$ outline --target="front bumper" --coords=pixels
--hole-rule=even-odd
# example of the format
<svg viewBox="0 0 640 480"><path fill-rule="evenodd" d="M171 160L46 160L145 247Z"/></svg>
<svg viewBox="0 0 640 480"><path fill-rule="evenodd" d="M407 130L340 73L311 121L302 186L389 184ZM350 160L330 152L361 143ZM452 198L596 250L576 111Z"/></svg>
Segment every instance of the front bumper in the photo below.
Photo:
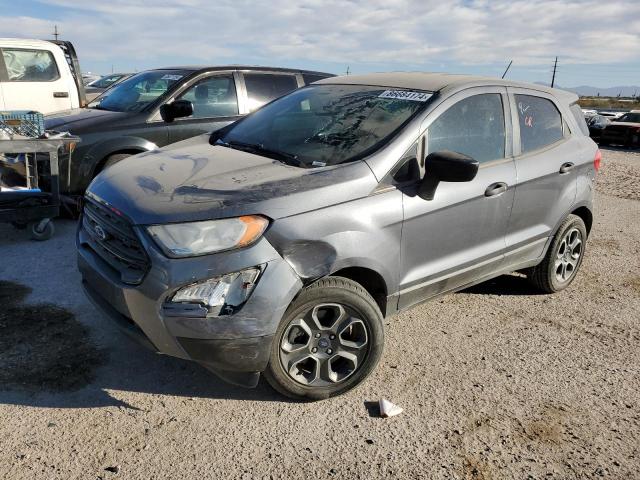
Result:
<svg viewBox="0 0 640 480"><path fill-rule="evenodd" d="M196 361L228 381L254 387L261 371L266 368L274 334L287 307L302 286L301 280L264 237L251 248L185 259L170 259L164 256L145 235L139 235L150 260L150 269L139 286L122 283L119 275L90 247L86 233L81 227L78 232L78 267L82 275L83 288L91 301L132 338L160 353ZM165 312L163 306L167 300L178 288L216 276L256 266L265 265L264 270L247 302L235 314L215 317L176 316L175 311Z"/></svg>

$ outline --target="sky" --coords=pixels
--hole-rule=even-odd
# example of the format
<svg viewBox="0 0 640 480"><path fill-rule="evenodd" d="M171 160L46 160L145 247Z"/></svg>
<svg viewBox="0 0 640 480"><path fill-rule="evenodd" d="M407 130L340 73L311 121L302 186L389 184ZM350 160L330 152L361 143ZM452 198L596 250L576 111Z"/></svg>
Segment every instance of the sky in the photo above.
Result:
<svg viewBox="0 0 640 480"><path fill-rule="evenodd" d="M348 0L272 0L268 1L220 0L0 0L0 37L51 38L56 24L62 39L71 40L76 48L83 71L104 74L114 71L139 71L149 68L176 65L250 64L302 68L340 74L385 71L439 71L501 76L510 60L513 64L506 78L534 82L551 82L554 58L558 56L557 85L568 87L587 85L602 87L640 84L640 0Z"/></svg>

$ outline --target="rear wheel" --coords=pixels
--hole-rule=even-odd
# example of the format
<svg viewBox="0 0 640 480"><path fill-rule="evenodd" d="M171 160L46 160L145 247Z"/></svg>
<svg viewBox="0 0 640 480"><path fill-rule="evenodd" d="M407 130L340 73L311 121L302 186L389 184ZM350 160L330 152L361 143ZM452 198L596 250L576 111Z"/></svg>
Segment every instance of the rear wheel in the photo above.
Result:
<svg viewBox="0 0 640 480"><path fill-rule="evenodd" d="M326 277L305 288L287 310L277 330L273 344L268 367L264 373L267 380L277 391L292 398L312 400L318 400L341 394L360 384L372 371L381 357L384 342L383 317L377 304L364 288L354 281L340 277Z"/></svg>
<svg viewBox="0 0 640 480"><path fill-rule="evenodd" d="M537 287L546 293L553 293L563 290L574 280L583 260L587 236L586 226L581 218L575 215L569 215L559 228L542 262L528 271L528 279Z"/></svg>

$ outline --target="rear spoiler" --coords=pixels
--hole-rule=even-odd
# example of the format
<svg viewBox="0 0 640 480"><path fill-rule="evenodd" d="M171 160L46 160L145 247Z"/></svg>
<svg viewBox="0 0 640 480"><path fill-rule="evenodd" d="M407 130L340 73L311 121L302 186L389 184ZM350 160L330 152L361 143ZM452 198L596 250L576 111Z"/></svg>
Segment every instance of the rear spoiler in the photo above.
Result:
<svg viewBox="0 0 640 480"><path fill-rule="evenodd" d="M68 64L78 91L79 97L79 104L81 108L87 106L86 95L81 70L75 50L71 42L58 40L47 40L50 42L55 44L61 48L65 56L65 58Z"/></svg>

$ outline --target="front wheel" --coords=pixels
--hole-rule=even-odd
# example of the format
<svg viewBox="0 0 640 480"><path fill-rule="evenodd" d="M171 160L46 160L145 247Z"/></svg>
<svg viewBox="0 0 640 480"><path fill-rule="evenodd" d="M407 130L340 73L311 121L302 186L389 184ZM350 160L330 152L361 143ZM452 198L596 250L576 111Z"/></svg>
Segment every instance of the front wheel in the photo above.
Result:
<svg viewBox="0 0 640 480"><path fill-rule="evenodd" d="M372 371L381 357L384 341L383 318L378 305L364 288L352 280L340 277L327 277L305 287L287 310L276 332L265 377L274 389L287 396L299 399L318 400L342 394L360 384Z"/></svg>
<svg viewBox="0 0 640 480"><path fill-rule="evenodd" d="M115 164L128 157L132 155L127 153L122 153L120 154L114 154L108 157L104 163L102 170L104 170Z"/></svg>
<svg viewBox="0 0 640 480"><path fill-rule="evenodd" d="M543 261L528 272L528 279L541 290L547 293L553 293L563 290L573 281L583 261L587 237L586 227L583 220L575 215L569 215L561 225L553 239Z"/></svg>

